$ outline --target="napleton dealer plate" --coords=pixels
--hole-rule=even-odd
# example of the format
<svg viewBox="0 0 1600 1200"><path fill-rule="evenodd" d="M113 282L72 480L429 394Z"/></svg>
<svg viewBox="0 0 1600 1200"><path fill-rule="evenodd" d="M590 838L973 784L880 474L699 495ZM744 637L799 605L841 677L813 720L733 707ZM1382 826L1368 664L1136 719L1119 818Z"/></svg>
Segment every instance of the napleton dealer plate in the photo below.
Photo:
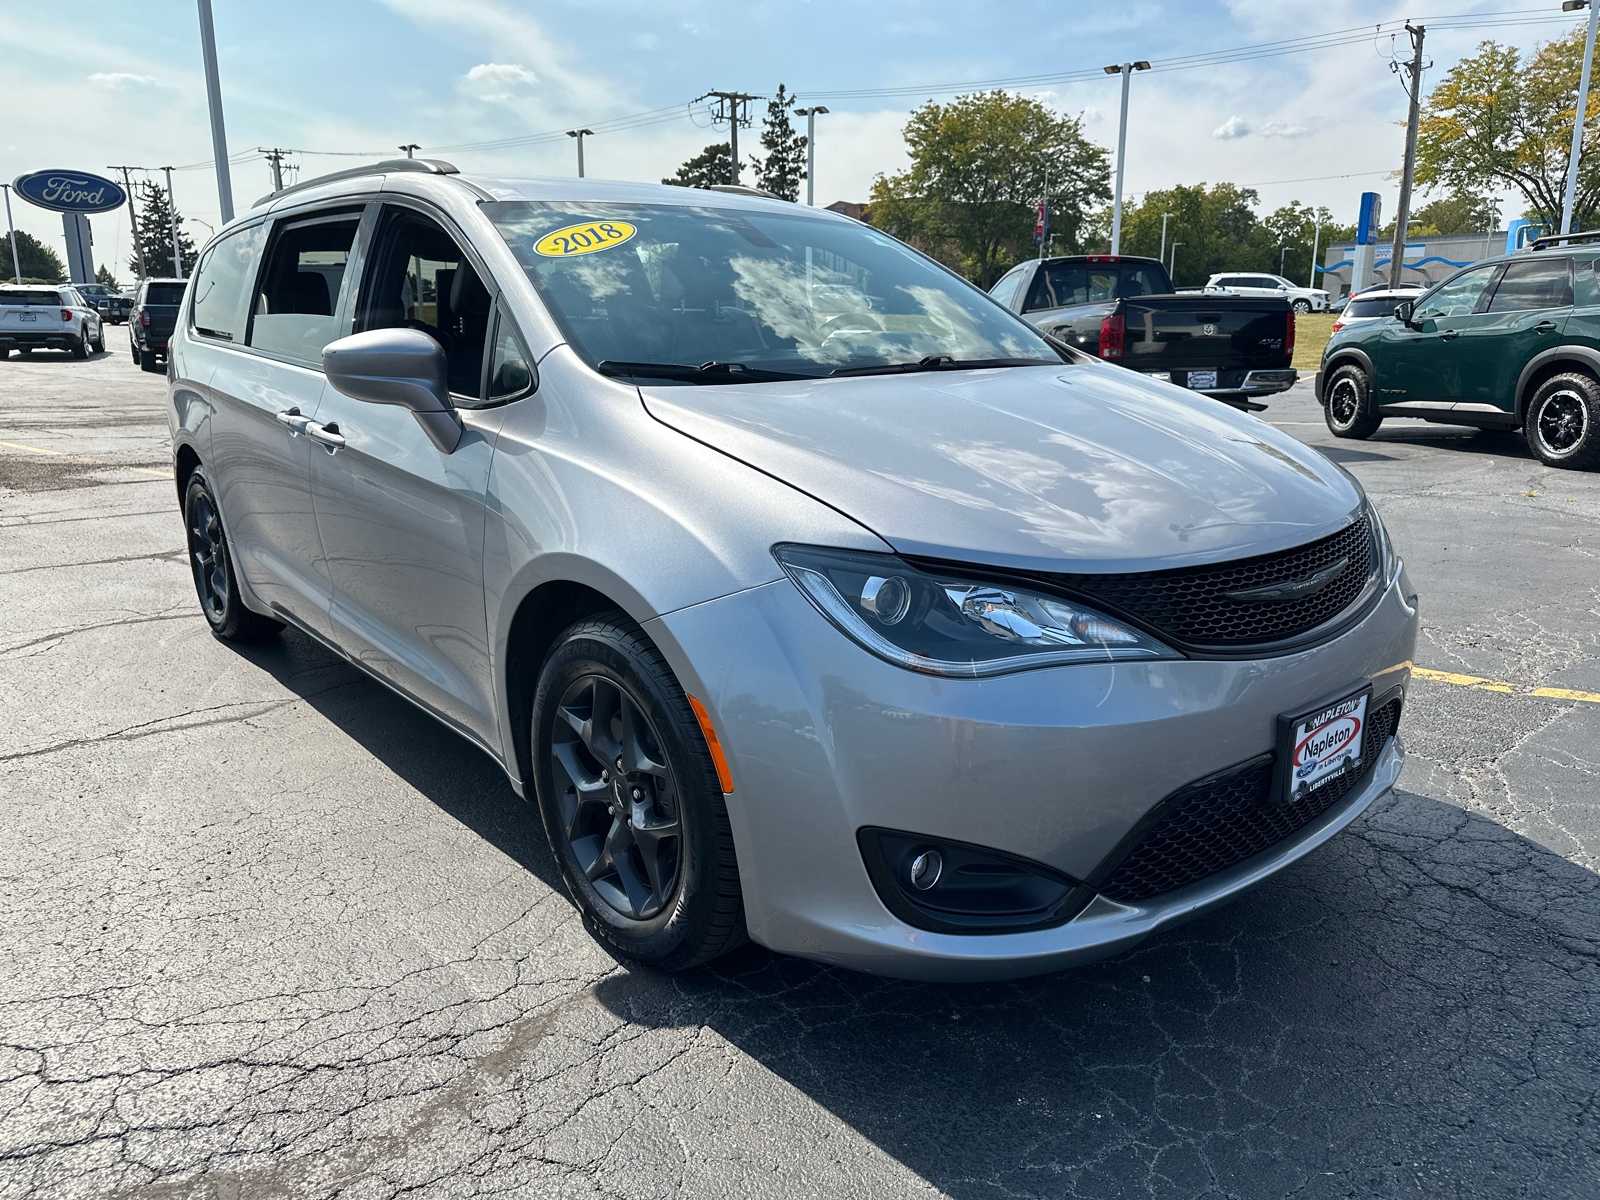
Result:
<svg viewBox="0 0 1600 1200"><path fill-rule="evenodd" d="M1367 714L1372 690L1368 688L1352 696L1300 715L1281 719L1280 752L1284 756L1283 785L1279 795L1280 802L1292 803L1303 800L1336 779L1360 770Z"/></svg>

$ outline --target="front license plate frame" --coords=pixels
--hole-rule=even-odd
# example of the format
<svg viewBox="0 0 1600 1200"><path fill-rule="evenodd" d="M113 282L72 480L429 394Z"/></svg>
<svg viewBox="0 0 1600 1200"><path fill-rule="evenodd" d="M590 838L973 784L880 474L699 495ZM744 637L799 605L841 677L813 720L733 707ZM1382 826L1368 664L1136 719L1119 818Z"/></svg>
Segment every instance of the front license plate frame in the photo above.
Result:
<svg viewBox="0 0 1600 1200"><path fill-rule="evenodd" d="M1213 370L1205 371L1191 371L1187 373L1186 386L1192 390L1216 389L1218 385L1218 372Z"/></svg>
<svg viewBox="0 0 1600 1200"><path fill-rule="evenodd" d="M1335 701L1278 717L1278 754L1272 798L1275 805L1286 805L1302 801L1340 778L1360 774L1373 693L1370 683Z"/></svg>

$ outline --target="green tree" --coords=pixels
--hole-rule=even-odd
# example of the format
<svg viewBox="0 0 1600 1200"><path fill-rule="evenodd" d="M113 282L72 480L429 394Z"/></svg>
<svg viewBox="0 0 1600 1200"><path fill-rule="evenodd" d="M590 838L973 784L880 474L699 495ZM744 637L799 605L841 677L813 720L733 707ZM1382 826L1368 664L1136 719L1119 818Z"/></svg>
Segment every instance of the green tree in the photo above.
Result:
<svg viewBox="0 0 1600 1200"><path fill-rule="evenodd" d="M1282 273L1295 282L1310 280L1309 286L1321 287L1320 278L1312 279L1312 253L1315 248L1318 264L1326 260L1325 251L1330 242L1351 239L1355 234L1354 226L1335 225L1331 211L1324 207L1316 208L1292 201L1263 218L1262 225L1270 237L1269 252L1274 260L1266 269L1275 274Z"/></svg>
<svg viewBox="0 0 1600 1200"><path fill-rule="evenodd" d="M796 133L789 118L797 97L787 92L781 82L776 94L769 102L760 143L766 152L764 158L752 155L751 162L756 174L756 186L790 201L797 201L801 184L806 177L806 137Z"/></svg>
<svg viewBox="0 0 1600 1200"><path fill-rule="evenodd" d="M115 289L121 287L108 267L102 263L96 270L95 280L98 283Z"/></svg>
<svg viewBox="0 0 1600 1200"><path fill-rule="evenodd" d="M1416 182L1428 192L1443 188L1455 195L1473 195L1492 183L1521 192L1533 217L1554 224L1560 214L1577 99L1585 31L1580 26L1566 37L1538 47L1527 60L1517 48L1487 41L1449 70L1422 107L1419 119ZM1600 205L1600 92L1590 92L1574 207L1579 228L1593 224Z"/></svg>
<svg viewBox="0 0 1600 1200"><path fill-rule="evenodd" d="M16 235L17 255L24 281L47 283L57 283L66 281L66 271L63 262L53 250L22 230L17 230ZM0 275L7 279L13 279L13 263L11 242L9 235L0 240Z"/></svg>
<svg viewBox="0 0 1600 1200"><path fill-rule="evenodd" d="M1057 115L1038 101L996 90L960 96L947 105L930 102L914 112L904 131L911 168L891 177L877 176L871 193L873 223L958 267L977 285L987 287L1020 258L1034 254L1034 208L1048 179L1051 229L1069 249L1078 250L1090 205L1109 198L1109 154L1083 136L1080 119Z"/></svg>
<svg viewBox="0 0 1600 1200"><path fill-rule="evenodd" d="M139 244L143 250L145 270L150 277L170 277L175 276L172 241L172 223L176 223L184 278L191 276L197 253L192 240L184 230L181 212L175 214L169 205L165 189L155 183L147 182L135 186L135 197L141 204L138 220ZM139 260L137 252L128 259L128 266L137 273Z"/></svg>
<svg viewBox="0 0 1600 1200"><path fill-rule="evenodd" d="M1146 193L1137 205L1124 207L1121 248L1122 253L1154 257L1161 253L1162 213L1171 213L1166 226L1166 259L1172 263L1174 243L1178 243L1173 273L1175 286L1200 286L1213 274L1226 271L1277 271L1278 248L1277 235L1260 221L1253 208L1259 201L1258 192L1226 183L1182 185ZM1096 249L1109 250L1110 207L1098 215ZM1293 223L1286 218L1282 223L1286 228Z"/></svg>
<svg viewBox="0 0 1600 1200"><path fill-rule="evenodd" d="M698 155L688 160L680 166L674 177L663 179L664 184L689 187L706 188L730 183L732 175L732 157L728 143L719 142L708 146Z"/></svg>
<svg viewBox="0 0 1600 1200"><path fill-rule="evenodd" d="M1447 235L1495 231L1500 224L1499 205L1495 200L1465 192L1457 192L1435 200L1414 211L1421 225L1410 233L1425 235Z"/></svg>

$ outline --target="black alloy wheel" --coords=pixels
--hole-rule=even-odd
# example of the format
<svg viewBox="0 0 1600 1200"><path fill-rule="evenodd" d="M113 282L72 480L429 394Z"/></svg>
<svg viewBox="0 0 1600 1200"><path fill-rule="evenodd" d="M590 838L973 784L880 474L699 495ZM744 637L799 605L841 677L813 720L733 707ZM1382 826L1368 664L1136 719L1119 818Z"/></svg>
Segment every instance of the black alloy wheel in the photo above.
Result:
<svg viewBox="0 0 1600 1200"><path fill-rule="evenodd" d="M1545 465L1571 469L1600 468L1600 383L1585 374L1573 372L1555 376L1543 383L1535 393L1527 408L1524 431L1531 450Z"/></svg>
<svg viewBox="0 0 1600 1200"><path fill-rule="evenodd" d="M1370 437L1381 426L1382 418L1371 411L1370 398L1370 385L1365 372L1358 366L1347 364L1334 370L1324 385L1325 420L1330 431L1337 437L1363 440Z"/></svg>
<svg viewBox="0 0 1600 1200"><path fill-rule="evenodd" d="M539 674L532 717L535 784L543 823L567 885L591 933L619 953L641 963L673 971L696 966L740 944L745 938L741 896L728 816L716 768L688 700L656 647L619 611L581 621L561 635Z"/></svg>
<svg viewBox="0 0 1600 1200"><path fill-rule="evenodd" d="M223 640L249 641L271 636L283 628L282 623L250 611L242 602L217 502L204 472L198 469L190 474L185 493L184 514L192 573L202 610L213 633Z"/></svg>

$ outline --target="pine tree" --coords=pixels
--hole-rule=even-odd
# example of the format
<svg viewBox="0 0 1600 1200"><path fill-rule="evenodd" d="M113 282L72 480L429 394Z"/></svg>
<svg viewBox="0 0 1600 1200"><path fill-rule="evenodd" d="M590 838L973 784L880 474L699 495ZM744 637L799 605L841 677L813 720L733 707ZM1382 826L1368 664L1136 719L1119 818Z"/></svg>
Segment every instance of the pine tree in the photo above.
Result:
<svg viewBox="0 0 1600 1200"><path fill-rule="evenodd" d="M121 287L112 273L106 265L102 263L96 270L95 280L99 284L116 289Z"/></svg>
<svg viewBox="0 0 1600 1200"><path fill-rule="evenodd" d="M806 137L795 132L790 120L790 111L798 97L788 93L781 82L776 94L769 102L761 140L767 157L751 156L758 187L791 201L798 201L801 183L806 179Z"/></svg>
<svg viewBox="0 0 1600 1200"><path fill-rule="evenodd" d="M49 247L22 230L16 232L17 258L20 262L23 282L56 283L66 281L66 270L59 256ZM0 237L0 279L8 281L13 279L13 261L10 236Z"/></svg>
<svg viewBox="0 0 1600 1200"><path fill-rule="evenodd" d="M732 161L730 147L725 141L707 146L703 152L682 164L674 177L661 180L664 184L689 187L706 188L727 183L732 175Z"/></svg>
<svg viewBox="0 0 1600 1200"><path fill-rule="evenodd" d="M171 277L175 275L172 247L172 216L165 189L152 181L136 185L135 192L141 203L138 219L139 245L143 248L144 266L148 277ZM181 212L175 217L185 279L191 275L196 257L196 251L193 242L184 230ZM128 266L137 273L140 257L135 253L128 259Z"/></svg>

